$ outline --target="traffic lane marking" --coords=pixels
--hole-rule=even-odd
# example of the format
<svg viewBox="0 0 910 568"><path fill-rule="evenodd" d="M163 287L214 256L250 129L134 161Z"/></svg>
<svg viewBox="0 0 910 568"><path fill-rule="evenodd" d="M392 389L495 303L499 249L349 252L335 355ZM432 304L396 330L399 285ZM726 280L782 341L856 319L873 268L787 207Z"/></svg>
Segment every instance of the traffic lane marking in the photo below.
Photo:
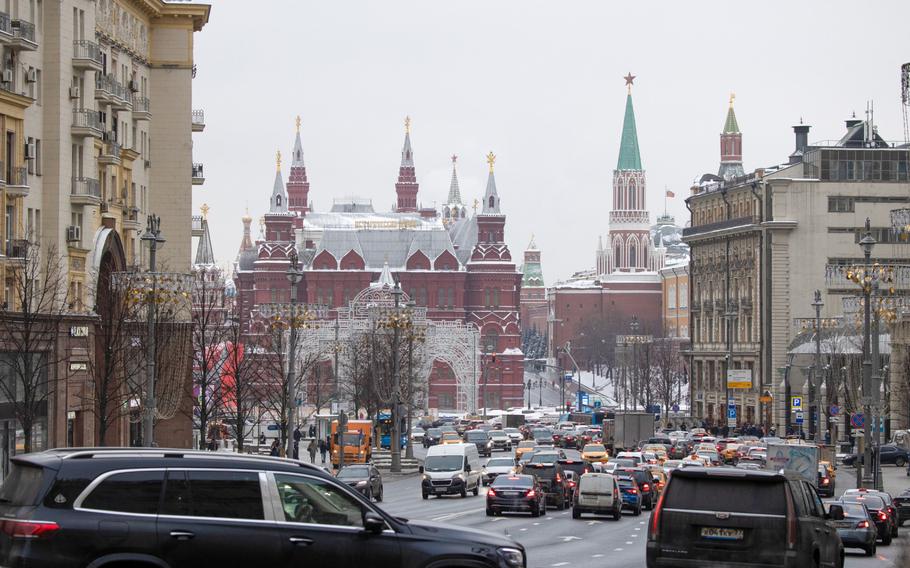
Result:
<svg viewBox="0 0 910 568"><path fill-rule="evenodd" d="M480 512L485 510L485 508L479 508L468 510L455 512L431 518L433 522L445 521L461 517Z"/></svg>

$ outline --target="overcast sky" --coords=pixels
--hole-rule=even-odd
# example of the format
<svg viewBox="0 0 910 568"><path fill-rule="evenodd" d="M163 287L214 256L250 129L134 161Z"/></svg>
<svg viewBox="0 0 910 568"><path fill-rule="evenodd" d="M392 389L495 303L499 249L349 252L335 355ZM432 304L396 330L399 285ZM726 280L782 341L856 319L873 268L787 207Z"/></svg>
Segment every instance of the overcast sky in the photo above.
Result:
<svg viewBox="0 0 910 568"><path fill-rule="evenodd" d="M793 148L792 126L801 119L812 126L810 141L838 138L851 111L860 116L871 99L880 133L888 140L903 139L899 66L910 59L907 25L910 20L910 1L617 2L597 1L329 1L271 0L254 2L214 1L209 24L195 38L194 107L205 109L206 131L194 136L194 160L205 163L206 184L193 188L194 209L207 202L216 258L229 267L241 241L244 206L256 220L268 209L277 149L290 158L296 117L299 113L312 202L319 212L330 208L333 198L355 196L372 199L376 210L389 210L394 202L405 115L412 117L412 138L421 204L442 206L448 192L451 154L457 154L461 193L467 203L482 195L486 179L485 153L495 152L497 185L507 218L506 239L517 262L533 233L537 237L547 284L593 265L598 235L606 234L626 91L622 77L629 71L636 76L633 97L652 220L664 210L664 186L677 193L667 208L683 226L689 218L683 202L695 177L718 170L720 133L730 92L734 90L746 171L784 161Z"/></svg>

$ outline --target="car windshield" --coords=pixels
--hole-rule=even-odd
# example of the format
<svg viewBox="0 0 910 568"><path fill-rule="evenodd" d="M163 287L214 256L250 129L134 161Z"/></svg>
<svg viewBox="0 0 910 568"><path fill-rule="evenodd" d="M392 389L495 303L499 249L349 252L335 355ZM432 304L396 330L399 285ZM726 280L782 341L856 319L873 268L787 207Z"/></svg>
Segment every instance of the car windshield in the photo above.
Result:
<svg viewBox="0 0 910 568"><path fill-rule="evenodd" d="M369 468L361 466L349 466L344 468L337 474L338 479L353 478L364 478L369 476Z"/></svg>
<svg viewBox="0 0 910 568"><path fill-rule="evenodd" d="M450 455L448 456L430 456L425 459L424 468L426 472L446 472L461 471L464 462L464 458L459 455Z"/></svg>
<svg viewBox="0 0 910 568"><path fill-rule="evenodd" d="M440 437L443 433L441 429L437 428L432 428L427 431L427 435L433 437Z"/></svg>
<svg viewBox="0 0 910 568"><path fill-rule="evenodd" d="M516 428L507 428L503 430L504 433L509 434L520 434L520 431Z"/></svg>
<svg viewBox="0 0 910 568"><path fill-rule="evenodd" d="M673 474L663 498L665 507L686 510L720 510L738 513L785 515L787 510L786 495L783 481L755 482L745 480L708 477L691 478ZM722 509L712 509L712 507L722 507Z"/></svg>
<svg viewBox="0 0 910 568"><path fill-rule="evenodd" d="M618 481L620 487L625 488L629 488L634 487L634 483L633 480L626 478L619 478Z"/></svg>
<svg viewBox="0 0 910 568"><path fill-rule="evenodd" d="M530 463L537 464L551 464L555 463L558 459L558 455L555 453L537 453L531 458Z"/></svg>
<svg viewBox="0 0 910 568"><path fill-rule="evenodd" d="M466 433L466 439L471 442L486 441L489 439L487 433L482 431L474 430L475 431L470 431Z"/></svg>
<svg viewBox="0 0 910 568"><path fill-rule="evenodd" d="M347 432L342 435L342 439L341 443L347 446L360 446L362 439L362 433L355 433Z"/></svg>
<svg viewBox="0 0 910 568"><path fill-rule="evenodd" d="M842 506L846 517L855 518L867 518L867 514L864 508L861 504L857 503L843 503Z"/></svg>
<svg viewBox="0 0 910 568"><path fill-rule="evenodd" d="M533 484L533 478L530 476L499 476L492 483L491 487L495 488L508 487L531 487Z"/></svg>
<svg viewBox="0 0 910 568"><path fill-rule="evenodd" d="M520 449L531 448L535 447L536 443L533 441L523 441L519 443L518 448Z"/></svg>
<svg viewBox="0 0 910 568"><path fill-rule="evenodd" d="M513 460L510 458L495 458L490 460L486 463L486 467L511 467L515 465Z"/></svg>
<svg viewBox="0 0 910 568"><path fill-rule="evenodd" d="M508 436L505 432L501 431L492 431L489 435L490 438L499 438L508 437Z"/></svg>
<svg viewBox="0 0 910 568"><path fill-rule="evenodd" d="M606 452L605 446L597 444L589 444L584 447L583 452Z"/></svg>
<svg viewBox="0 0 910 568"><path fill-rule="evenodd" d="M552 436L552 434L547 430L542 430L538 429L533 431L532 434L534 438L544 438Z"/></svg>
<svg viewBox="0 0 910 568"><path fill-rule="evenodd" d="M885 507L884 502L879 496L851 494L849 495L844 495L842 499L846 502L864 503L869 510L880 510Z"/></svg>
<svg viewBox="0 0 910 568"><path fill-rule="evenodd" d="M10 472L0 487L0 503L15 507L33 505L37 502L43 478L43 468L12 463Z"/></svg>
<svg viewBox="0 0 910 568"><path fill-rule="evenodd" d="M630 459L615 459L609 462L615 464L614 467L633 467L637 465L637 461Z"/></svg>

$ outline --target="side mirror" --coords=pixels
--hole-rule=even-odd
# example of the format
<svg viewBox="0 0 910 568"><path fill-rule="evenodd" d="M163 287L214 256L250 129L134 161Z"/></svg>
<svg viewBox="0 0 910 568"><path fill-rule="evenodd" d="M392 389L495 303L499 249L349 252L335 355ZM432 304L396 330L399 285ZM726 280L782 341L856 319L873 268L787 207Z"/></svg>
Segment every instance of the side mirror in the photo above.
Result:
<svg viewBox="0 0 910 568"><path fill-rule="evenodd" d="M465 472L471 472L471 468L470 464L466 464L464 468Z"/></svg>
<svg viewBox="0 0 910 568"><path fill-rule="evenodd" d="M369 511L364 514L363 521L365 531L374 534L379 534L387 527L385 520L378 514L372 511Z"/></svg>
<svg viewBox="0 0 910 568"><path fill-rule="evenodd" d="M844 511L842 506L837 504L832 504L829 509L828 516L829 519L837 521L843 520L845 518Z"/></svg>
<svg viewBox="0 0 910 568"><path fill-rule="evenodd" d="M424 474L424 465L423 467L422 465L418 467L418 473Z"/></svg>

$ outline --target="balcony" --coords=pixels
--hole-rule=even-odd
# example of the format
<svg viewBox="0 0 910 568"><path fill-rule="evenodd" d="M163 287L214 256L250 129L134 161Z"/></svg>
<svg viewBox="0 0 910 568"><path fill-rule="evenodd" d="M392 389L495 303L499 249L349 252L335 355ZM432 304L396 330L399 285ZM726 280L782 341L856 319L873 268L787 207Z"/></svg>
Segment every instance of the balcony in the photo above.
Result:
<svg viewBox="0 0 910 568"><path fill-rule="evenodd" d="M6 191L8 196L13 197L25 197L29 194L28 169L24 167L14 167L5 172L6 182Z"/></svg>
<svg viewBox="0 0 910 568"><path fill-rule="evenodd" d="M192 163L192 185L202 185L205 180L202 163Z"/></svg>
<svg viewBox="0 0 910 568"><path fill-rule="evenodd" d="M73 111L72 136L83 138L91 136L101 138L103 134L103 126L101 122L97 111L86 109L77 109Z"/></svg>
<svg viewBox="0 0 910 568"><path fill-rule="evenodd" d="M115 95L113 94L114 88L113 84L116 82L108 75L99 74L96 75L95 92L95 99L104 103L111 103Z"/></svg>
<svg viewBox="0 0 910 568"><path fill-rule="evenodd" d="M752 226L756 221L750 216L725 220L713 223L684 228L682 236L684 240L691 237L698 236L708 233L717 231L721 231Z"/></svg>
<svg viewBox="0 0 910 568"><path fill-rule="evenodd" d="M97 205L101 203L100 181L96 179L79 177L72 178L71 197L70 202L75 205Z"/></svg>
<svg viewBox="0 0 910 568"><path fill-rule="evenodd" d="M23 20L12 20L11 25L13 38L9 43L10 48L16 50L29 51L33 51L37 50L38 46L35 33L35 24Z"/></svg>
<svg viewBox="0 0 910 568"><path fill-rule="evenodd" d="M200 109L193 110L191 115L192 119L192 132L203 132L205 128L204 110Z"/></svg>
<svg viewBox="0 0 910 568"><path fill-rule="evenodd" d="M28 241L21 239L11 239L7 241L3 250L4 254L7 258L24 260L26 258L28 249Z"/></svg>
<svg viewBox="0 0 910 568"><path fill-rule="evenodd" d="M102 71L102 53L99 45L94 42L86 40L74 40L74 50L72 64L75 69L99 71L98 72Z"/></svg>
<svg viewBox="0 0 910 568"><path fill-rule="evenodd" d="M134 120L147 121L151 119L150 104L149 98L133 94L132 116Z"/></svg>
<svg viewBox="0 0 910 568"><path fill-rule="evenodd" d="M112 107L116 110L131 110L133 101L133 92L126 86L121 84L111 78L111 88L112 98L110 102Z"/></svg>
<svg viewBox="0 0 910 568"><path fill-rule="evenodd" d="M13 38L13 34L11 26L11 20L9 14L4 12L0 12L0 43L7 45L10 43Z"/></svg>
<svg viewBox="0 0 910 568"><path fill-rule="evenodd" d="M142 227L139 216L139 208L135 206L130 206L125 212L123 219L123 229L130 230L140 231Z"/></svg>
<svg viewBox="0 0 910 568"><path fill-rule="evenodd" d="M119 144L113 141L113 137L109 132L107 136L108 141L102 146L101 154L98 157L98 163L102 165L120 165L121 161L121 148Z"/></svg>
<svg viewBox="0 0 910 568"><path fill-rule="evenodd" d="M191 222L191 236L195 237L199 237L204 234L204 230L202 224L202 215L193 215Z"/></svg>

